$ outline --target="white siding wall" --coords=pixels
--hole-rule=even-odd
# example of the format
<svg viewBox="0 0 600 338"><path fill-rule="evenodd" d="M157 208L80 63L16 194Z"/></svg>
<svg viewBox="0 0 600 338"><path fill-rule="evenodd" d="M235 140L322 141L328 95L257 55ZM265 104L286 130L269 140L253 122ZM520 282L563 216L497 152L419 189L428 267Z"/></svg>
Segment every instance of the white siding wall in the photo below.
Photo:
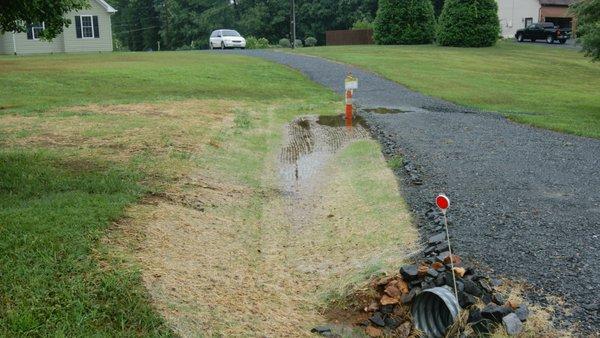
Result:
<svg viewBox="0 0 600 338"><path fill-rule="evenodd" d="M0 54L12 54L14 53L13 46L12 33L8 33L0 35Z"/></svg>
<svg viewBox="0 0 600 338"><path fill-rule="evenodd" d="M538 0L498 0L499 14L500 23L503 37L513 37L517 30L525 27L525 18L533 18L533 23L537 23L539 18L539 12L541 7Z"/></svg>
<svg viewBox="0 0 600 338"><path fill-rule="evenodd" d="M106 12L106 10L95 1L90 1L91 8L66 14L66 17L72 21L72 24L64 30L64 44L66 52L83 52L106 51L112 51L113 49L112 43L111 20L110 14ZM75 16L87 15L98 16L98 22L100 34L100 38L77 38L76 31Z"/></svg>
<svg viewBox="0 0 600 338"><path fill-rule="evenodd" d="M58 36L50 42L46 41L38 40L27 40L27 33L16 33L15 38L17 53L20 54L47 53L64 52L64 46L62 36L62 34Z"/></svg>

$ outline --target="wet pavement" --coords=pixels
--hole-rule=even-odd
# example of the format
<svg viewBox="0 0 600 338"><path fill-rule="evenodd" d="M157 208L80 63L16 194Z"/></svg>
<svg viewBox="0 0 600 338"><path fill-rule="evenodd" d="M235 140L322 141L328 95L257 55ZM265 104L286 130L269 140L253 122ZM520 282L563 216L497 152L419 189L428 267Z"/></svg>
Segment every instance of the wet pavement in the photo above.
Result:
<svg viewBox="0 0 600 338"><path fill-rule="evenodd" d="M404 113L382 114L363 112L372 133L380 140L387 157L400 153L417 167L423 181L423 185L400 184L400 188L418 220L422 218L436 193L445 192L454 201L450 213L453 223L450 230L459 253L466 259L492 274L524 282L532 287L528 295L531 300L543 304L548 294L564 300L564 305L558 307L557 322L563 327L572 327L586 334L600 332L600 302L595 295L600 291L600 140L563 134L513 123L494 113L481 112L417 93L377 75L351 66L314 57L268 51L245 51L244 55L262 57L297 69L316 82L342 93L344 76L350 71L359 78L359 89L354 97L360 106L369 109L399 109ZM407 178L400 170L397 175L402 182Z"/></svg>

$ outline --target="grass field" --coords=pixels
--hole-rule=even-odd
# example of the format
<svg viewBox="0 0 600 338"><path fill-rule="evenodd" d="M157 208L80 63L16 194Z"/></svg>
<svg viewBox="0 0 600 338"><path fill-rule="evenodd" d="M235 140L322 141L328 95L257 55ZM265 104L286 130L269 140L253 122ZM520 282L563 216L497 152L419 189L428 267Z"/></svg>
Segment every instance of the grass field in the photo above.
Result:
<svg viewBox="0 0 600 338"><path fill-rule="evenodd" d="M286 217L286 206L279 193L276 162L285 124L300 114L337 114L342 106L339 97L285 67L250 58L194 52L31 56L0 58L0 224L0 336L40 335L75 336L134 336L205 335L308 334L310 327L323 321L320 312L333 295L342 295L352 281L362 281L372 273L397 267L416 238L406 207L395 188L395 180L374 141L357 143L341 154L327 172L349 183L346 191L332 180L324 204L302 232L294 231ZM328 218L331 209L346 217ZM350 203L339 207L339 193Z"/></svg>
<svg viewBox="0 0 600 338"><path fill-rule="evenodd" d="M515 121L564 132L591 137L600 138L600 64L591 62L575 50L500 41L494 48L450 48L431 45L419 46L353 46L302 48L299 52L352 64L375 72L417 91L468 106L499 112Z"/></svg>

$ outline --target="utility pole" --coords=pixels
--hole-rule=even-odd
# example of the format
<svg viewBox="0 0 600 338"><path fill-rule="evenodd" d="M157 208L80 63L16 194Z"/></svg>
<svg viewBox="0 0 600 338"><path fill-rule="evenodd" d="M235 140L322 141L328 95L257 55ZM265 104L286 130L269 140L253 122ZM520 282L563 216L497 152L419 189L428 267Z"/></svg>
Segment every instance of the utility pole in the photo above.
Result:
<svg viewBox="0 0 600 338"><path fill-rule="evenodd" d="M292 48L295 49L296 37L296 21L295 4L295 0L292 0Z"/></svg>

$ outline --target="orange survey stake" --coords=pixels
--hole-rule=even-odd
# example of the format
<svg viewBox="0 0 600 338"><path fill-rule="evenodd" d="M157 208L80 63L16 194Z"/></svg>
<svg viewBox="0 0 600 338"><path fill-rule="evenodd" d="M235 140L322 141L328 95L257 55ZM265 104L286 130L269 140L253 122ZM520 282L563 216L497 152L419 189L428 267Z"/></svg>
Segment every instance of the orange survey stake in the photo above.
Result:
<svg viewBox="0 0 600 338"><path fill-rule="evenodd" d="M353 109L352 94L353 96L352 90L347 90L346 93L346 102L345 117L347 120L351 120L353 117Z"/></svg>

